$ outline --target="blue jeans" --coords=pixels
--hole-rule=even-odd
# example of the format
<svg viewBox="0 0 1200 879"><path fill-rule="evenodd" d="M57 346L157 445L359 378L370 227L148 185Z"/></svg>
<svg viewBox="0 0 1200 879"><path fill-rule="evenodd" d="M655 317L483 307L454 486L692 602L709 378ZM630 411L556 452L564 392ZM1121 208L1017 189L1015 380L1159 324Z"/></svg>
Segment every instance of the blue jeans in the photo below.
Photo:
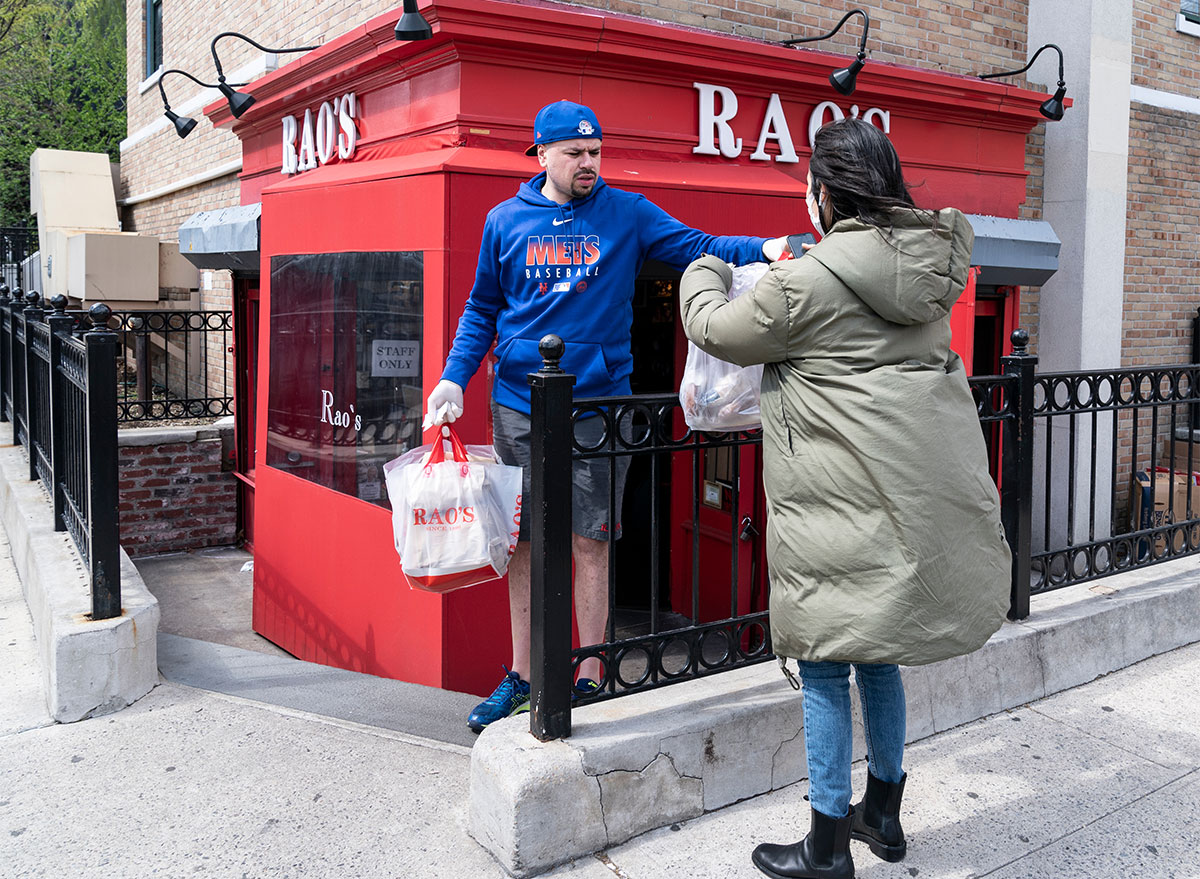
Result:
<svg viewBox="0 0 1200 879"><path fill-rule="evenodd" d="M847 814L851 800L852 725L849 686L850 663L798 661L799 670L803 683L804 727L811 807L830 817L838 818ZM856 664L854 668L860 696L870 772L881 781L895 783L901 780L906 718L905 696L898 666L891 664Z"/></svg>

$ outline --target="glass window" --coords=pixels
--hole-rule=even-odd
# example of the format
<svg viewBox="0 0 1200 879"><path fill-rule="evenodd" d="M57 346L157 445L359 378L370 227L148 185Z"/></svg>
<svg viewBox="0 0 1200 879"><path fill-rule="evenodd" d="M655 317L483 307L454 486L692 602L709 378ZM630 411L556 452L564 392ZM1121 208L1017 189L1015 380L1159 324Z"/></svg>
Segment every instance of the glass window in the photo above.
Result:
<svg viewBox="0 0 1200 879"><path fill-rule="evenodd" d="M145 49L146 65L145 76L149 77L163 65L162 0L146 0L146 36Z"/></svg>
<svg viewBox="0 0 1200 879"><path fill-rule="evenodd" d="M270 366L266 450L266 463L298 477L387 508L382 464L421 443L422 391L423 255L419 252L357 253L276 256L271 259L270 302Z"/></svg>
<svg viewBox="0 0 1200 879"><path fill-rule="evenodd" d="M1200 22L1200 0L1182 0L1181 7L1181 11L1184 17L1193 22Z"/></svg>

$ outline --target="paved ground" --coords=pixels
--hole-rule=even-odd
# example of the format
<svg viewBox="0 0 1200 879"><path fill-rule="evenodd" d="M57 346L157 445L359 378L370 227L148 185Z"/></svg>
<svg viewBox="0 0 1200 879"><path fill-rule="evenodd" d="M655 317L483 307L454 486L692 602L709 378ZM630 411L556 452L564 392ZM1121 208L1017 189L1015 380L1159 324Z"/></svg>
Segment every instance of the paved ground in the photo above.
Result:
<svg viewBox="0 0 1200 879"><path fill-rule="evenodd" d="M464 831L469 751L435 717L425 720L434 736L383 727L378 704L365 723L352 718L362 700L389 698L369 680L342 679L274 652L204 640L196 630L168 632L172 601L191 601L183 589L173 598L139 565L163 606L166 678L150 695L118 714L68 725L54 725L45 714L30 622L6 547L0 551L0 850L0 877L318 877L502 878L504 872ZM901 864L884 864L855 842L858 876L1029 879L1195 879L1200 876L1200 708L1200 643L1152 659L1079 688L944 733L909 747L905 822L911 853ZM803 783L641 837L546 874L557 879L658 879L662 877L757 877L747 855L759 841L789 841L801 835L808 816ZM267 668L248 696L217 691L246 685L241 668ZM310 700L299 707L269 696L276 689ZM394 713L405 713L407 693L393 691ZM178 682L204 678L213 690ZM229 555L230 568L245 561Z"/></svg>

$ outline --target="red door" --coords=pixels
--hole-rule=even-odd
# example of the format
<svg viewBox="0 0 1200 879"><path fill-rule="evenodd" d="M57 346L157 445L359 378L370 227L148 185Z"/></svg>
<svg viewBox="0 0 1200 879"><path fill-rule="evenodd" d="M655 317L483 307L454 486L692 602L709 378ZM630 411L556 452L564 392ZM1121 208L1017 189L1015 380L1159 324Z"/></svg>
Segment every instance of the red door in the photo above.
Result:
<svg viewBox="0 0 1200 879"><path fill-rule="evenodd" d="M242 540L247 549L253 549L254 529L254 499L256 440L256 414L259 311L259 281L239 281L235 287L234 337L235 401L236 476L239 481L238 505Z"/></svg>

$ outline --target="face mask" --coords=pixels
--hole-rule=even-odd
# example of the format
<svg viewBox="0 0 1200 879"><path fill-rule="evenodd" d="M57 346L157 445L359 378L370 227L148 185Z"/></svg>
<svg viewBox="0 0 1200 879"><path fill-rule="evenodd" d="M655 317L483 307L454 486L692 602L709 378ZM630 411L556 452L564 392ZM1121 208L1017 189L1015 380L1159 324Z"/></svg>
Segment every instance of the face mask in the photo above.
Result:
<svg viewBox="0 0 1200 879"><path fill-rule="evenodd" d="M814 227L820 236L824 237L826 233L822 222L820 206L817 199L810 190L806 197L807 206L810 219Z"/></svg>

